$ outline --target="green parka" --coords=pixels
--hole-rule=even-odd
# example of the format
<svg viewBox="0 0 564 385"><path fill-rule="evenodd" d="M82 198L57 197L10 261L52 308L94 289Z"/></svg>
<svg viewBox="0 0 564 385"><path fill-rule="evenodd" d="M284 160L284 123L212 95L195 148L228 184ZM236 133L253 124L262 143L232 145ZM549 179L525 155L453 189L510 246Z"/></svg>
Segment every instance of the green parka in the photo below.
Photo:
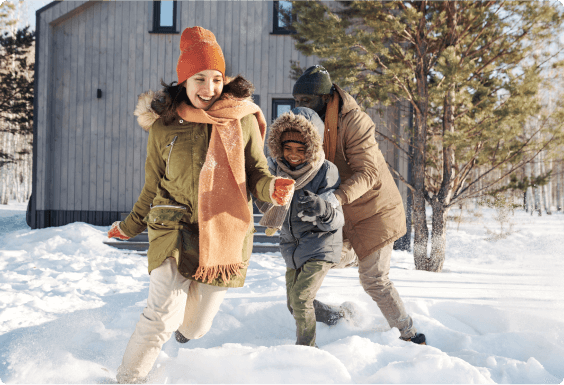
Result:
<svg viewBox="0 0 564 385"><path fill-rule="evenodd" d="M136 112L143 128L149 131L145 169L145 183L141 193L130 214L120 225L121 230L130 237L136 236L148 227L149 236L148 265L149 273L155 268L160 266L167 257L176 258L179 273L191 280L199 266L198 193L199 176L206 157L212 125L184 121L180 118L166 127L163 122L150 108L150 102L154 96L151 92L140 96ZM256 118L253 114L241 118L241 123L245 146L245 165L247 180L247 197L249 209L252 213L251 193L262 201L271 202L269 187L274 177L269 173ZM243 262L248 262L252 253L254 226L252 222L244 239L242 254ZM246 268L242 268L240 276L233 276L227 285L220 277L208 284L217 286L236 287L243 286L246 274Z"/></svg>

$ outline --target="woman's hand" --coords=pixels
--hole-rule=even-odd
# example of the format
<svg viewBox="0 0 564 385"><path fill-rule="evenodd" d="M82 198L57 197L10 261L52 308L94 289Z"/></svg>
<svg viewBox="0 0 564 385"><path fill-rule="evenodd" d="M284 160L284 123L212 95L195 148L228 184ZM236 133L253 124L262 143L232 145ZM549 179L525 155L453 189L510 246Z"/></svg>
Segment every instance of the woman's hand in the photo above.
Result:
<svg viewBox="0 0 564 385"><path fill-rule="evenodd" d="M117 238L123 240L127 240L131 238L129 237L123 233L119 226L120 221L117 221L112 224L111 228L108 232L108 238Z"/></svg>
<svg viewBox="0 0 564 385"><path fill-rule="evenodd" d="M274 187L273 192L271 196L272 199L277 205L282 206L286 205L291 199L293 194L295 181L292 179L280 178L274 179Z"/></svg>

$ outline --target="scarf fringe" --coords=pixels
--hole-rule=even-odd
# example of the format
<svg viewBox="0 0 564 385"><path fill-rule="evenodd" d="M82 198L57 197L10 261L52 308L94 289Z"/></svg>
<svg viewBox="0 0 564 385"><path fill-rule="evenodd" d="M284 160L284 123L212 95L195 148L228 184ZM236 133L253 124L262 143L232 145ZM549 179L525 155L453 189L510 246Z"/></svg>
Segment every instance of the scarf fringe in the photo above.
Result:
<svg viewBox="0 0 564 385"><path fill-rule="evenodd" d="M233 276L242 276L240 269L246 268L249 265L241 261L240 263L231 264L227 265L207 266L199 266L196 272L193 277L198 280L202 280L203 282L210 283L221 276L222 281L227 284Z"/></svg>

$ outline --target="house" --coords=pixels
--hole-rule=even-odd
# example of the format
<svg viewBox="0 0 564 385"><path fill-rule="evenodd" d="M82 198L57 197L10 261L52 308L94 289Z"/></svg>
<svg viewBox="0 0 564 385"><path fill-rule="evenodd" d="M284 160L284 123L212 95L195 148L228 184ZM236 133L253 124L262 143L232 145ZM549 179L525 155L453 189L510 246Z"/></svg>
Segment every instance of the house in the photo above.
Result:
<svg viewBox="0 0 564 385"><path fill-rule="evenodd" d="M198 25L210 30L215 34L225 56L228 75L242 74L256 86L254 99L264 112L268 122L293 107L292 90L294 81L290 79L290 60L299 61L302 67L317 64L317 58L304 56L295 49L292 39L278 15L279 6L291 6L289 2L253 1L66 1L51 3L36 12L37 43L36 50L33 193L28 217L32 228L58 226L78 221L107 226L132 209L143 186L147 133L139 127L133 114L138 95L145 91L161 89L160 80L170 83L176 79L176 62L179 55L180 34L185 28ZM380 116L374 108L369 111L377 125L377 130L388 135L404 135L410 125L409 106L403 104L387 108ZM384 140L378 140L389 164L407 179L409 165L406 157ZM398 183L405 202L408 202L407 189L403 183Z"/></svg>

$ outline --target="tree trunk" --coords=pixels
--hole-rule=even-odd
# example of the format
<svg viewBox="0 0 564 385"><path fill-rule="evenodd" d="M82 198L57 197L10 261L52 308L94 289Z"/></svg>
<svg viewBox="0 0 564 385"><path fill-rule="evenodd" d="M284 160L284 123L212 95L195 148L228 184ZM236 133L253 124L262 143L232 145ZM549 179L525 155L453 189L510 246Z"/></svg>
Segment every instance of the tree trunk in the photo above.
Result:
<svg viewBox="0 0 564 385"><path fill-rule="evenodd" d="M558 183L557 181L556 188L556 208L558 211L562 211L563 209L562 199L564 194L562 194L562 181L563 177L562 175L564 167L562 167L562 161L561 161L557 163L556 169L557 173L556 176Z"/></svg>
<svg viewBox="0 0 564 385"><path fill-rule="evenodd" d="M550 179L549 179L546 187L547 193L547 210L550 210L549 214L552 214L553 198L553 184L552 180L554 176L553 169L553 164L552 159L547 160L546 168L547 166L547 171L551 173Z"/></svg>
<svg viewBox="0 0 564 385"><path fill-rule="evenodd" d="M15 162L13 166L12 179L13 183L12 184L12 198L16 200L19 203L21 203L20 191L21 189L20 174L20 170L22 163L22 159L23 155L22 155L20 146L21 140L21 136L18 132L14 136L14 153L16 156Z"/></svg>
<svg viewBox="0 0 564 385"><path fill-rule="evenodd" d="M539 186L535 184L533 187L534 199L534 210L539 214L537 215L542 216L542 205ZM533 162L533 177L536 179L539 175L539 159L535 158Z"/></svg>
<svg viewBox="0 0 564 385"><path fill-rule="evenodd" d="M413 193L413 209L412 214L414 233L414 261L416 269L421 270L428 270L427 265L427 251L429 234L427 223L425 203L425 182L426 144L427 124L428 98L427 70L424 66L424 54L416 72L419 101L418 102L418 107L415 111L415 119L413 151L413 186L415 191Z"/></svg>
<svg viewBox="0 0 564 385"><path fill-rule="evenodd" d="M541 194L542 204L544 207L545 211L547 215L551 215L551 204L550 199L548 193L548 187L547 189L548 184L543 184L540 188ZM539 167L540 175L541 175L545 176L546 174L544 150L540 155L540 160Z"/></svg>
<svg viewBox="0 0 564 385"><path fill-rule="evenodd" d="M445 146L443 142L443 147L442 156L443 160L442 181L438 194L431 199L432 211L432 230L431 251L428 263L427 270L434 272L441 272L445 260L446 242L446 224L448 209L453 190L455 152L453 146ZM446 93L443 103L444 108L443 123L443 138L449 133L454 132L455 87L453 84Z"/></svg>
<svg viewBox="0 0 564 385"><path fill-rule="evenodd" d="M7 205L8 203L7 191L8 189L8 173L9 163L5 163L4 165L0 167L0 204ZM4 132L1 137L2 149L5 154L10 155L11 153L8 147L8 139L9 133Z"/></svg>
<svg viewBox="0 0 564 385"><path fill-rule="evenodd" d="M414 261L416 269L421 270L427 270L427 258L428 236L429 238L427 223L425 205L425 165L426 117L416 112L415 123L415 136L413 156L413 179L415 191L413 193L413 209L412 214L414 233ZM425 102L423 106L419 106L426 109L427 106Z"/></svg>
<svg viewBox="0 0 564 385"><path fill-rule="evenodd" d="M526 212L530 212L534 211L533 206L533 199L532 187L528 186L525 193L525 210ZM530 183L532 179L531 165L530 162L525 164L525 174L526 180Z"/></svg>
<svg viewBox="0 0 564 385"><path fill-rule="evenodd" d="M428 262L428 271L437 272L441 272L445 261L446 243L447 217L449 209L443 203L437 200L432 203L432 227L431 250L431 257Z"/></svg>

